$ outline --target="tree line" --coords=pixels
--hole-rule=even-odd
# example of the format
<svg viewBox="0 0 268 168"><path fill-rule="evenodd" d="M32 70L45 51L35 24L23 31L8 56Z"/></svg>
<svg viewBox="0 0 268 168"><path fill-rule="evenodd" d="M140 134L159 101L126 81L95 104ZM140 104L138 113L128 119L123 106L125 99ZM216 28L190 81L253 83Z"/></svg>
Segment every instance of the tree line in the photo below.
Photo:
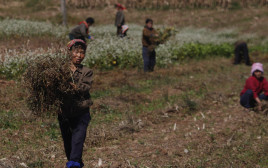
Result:
<svg viewBox="0 0 268 168"><path fill-rule="evenodd" d="M140 9L138 8L147 9L167 9L172 8L170 9L179 8L212 8L216 7L227 8L239 8L253 6L268 6L268 0L67 0L67 4L70 6L73 6L77 8L98 8L109 7L113 6L115 3L120 3L124 4L127 8L133 8Z"/></svg>

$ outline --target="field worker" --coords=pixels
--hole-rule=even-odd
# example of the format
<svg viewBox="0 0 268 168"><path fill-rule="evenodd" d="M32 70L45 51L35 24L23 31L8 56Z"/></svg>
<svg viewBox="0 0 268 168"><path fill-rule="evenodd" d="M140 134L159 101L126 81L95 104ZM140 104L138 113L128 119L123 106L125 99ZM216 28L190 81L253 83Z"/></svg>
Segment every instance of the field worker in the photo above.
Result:
<svg viewBox="0 0 268 168"><path fill-rule="evenodd" d="M117 11L115 19L115 25L117 28L117 36L120 36L122 31L122 27L125 23L125 17L123 12L126 8L122 5L118 3L118 4L115 5L115 6L117 9Z"/></svg>
<svg viewBox="0 0 268 168"><path fill-rule="evenodd" d="M86 42L86 39L93 39L93 37L89 35L89 27L93 25L95 21L94 20L94 19L90 17L88 18L84 21L80 22L79 25L75 26L71 31L69 34L70 41L71 40L76 39L80 39Z"/></svg>
<svg viewBox="0 0 268 168"><path fill-rule="evenodd" d="M154 71L154 67L156 63L156 57L155 48L158 44L158 36L159 36L155 29L153 27L153 20L151 19L146 19L146 24L143 30L142 41L143 48L142 49L142 53L144 64L144 72L150 72Z"/></svg>
<svg viewBox="0 0 268 168"><path fill-rule="evenodd" d="M90 68L84 67L81 63L85 56L86 48L87 48L86 44L83 40L79 39L74 39L68 43L68 48L70 59L70 69L72 73L73 78L71 84L75 91L74 93L70 94L66 94L61 107L61 112L58 116L59 123L62 136L64 143L65 152L68 160L66 164L66 168L82 168L84 165L82 161L82 157L83 147L85 141L87 129L89 123L91 119L90 114L90 107L92 104L89 91L90 91L93 80L93 72Z"/></svg>
<svg viewBox="0 0 268 168"><path fill-rule="evenodd" d="M242 41L237 41L235 44L235 49L234 51L235 55L235 59L234 63L235 65L240 64L240 63L243 57L244 61L245 59L245 64L249 66L251 65L250 63L250 59L248 54L248 50L247 43Z"/></svg>
<svg viewBox="0 0 268 168"><path fill-rule="evenodd" d="M261 100L268 100L268 83L265 77L263 77L264 70L263 69L263 65L260 63L254 63L252 66L251 71L251 75L246 81L244 88L241 92L240 97L240 103L243 107L248 108L252 108L256 106L257 104L258 110L262 111L262 105ZM264 95L263 93L264 91Z"/></svg>

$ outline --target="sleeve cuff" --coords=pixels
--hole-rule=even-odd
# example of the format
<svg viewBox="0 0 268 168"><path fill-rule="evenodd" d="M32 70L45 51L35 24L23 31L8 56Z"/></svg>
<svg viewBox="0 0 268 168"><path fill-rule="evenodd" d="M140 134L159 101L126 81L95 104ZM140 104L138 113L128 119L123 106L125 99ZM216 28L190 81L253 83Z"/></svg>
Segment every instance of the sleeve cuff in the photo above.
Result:
<svg viewBox="0 0 268 168"><path fill-rule="evenodd" d="M254 100L255 99L259 96L255 93L253 93Z"/></svg>

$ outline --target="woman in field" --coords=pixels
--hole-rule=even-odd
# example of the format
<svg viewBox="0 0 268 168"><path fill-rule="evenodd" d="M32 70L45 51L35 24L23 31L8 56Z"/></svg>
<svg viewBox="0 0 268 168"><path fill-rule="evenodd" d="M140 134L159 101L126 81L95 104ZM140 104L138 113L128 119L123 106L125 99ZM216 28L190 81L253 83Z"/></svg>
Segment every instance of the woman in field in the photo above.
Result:
<svg viewBox="0 0 268 168"><path fill-rule="evenodd" d="M117 36L120 36L122 33L122 27L125 23L125 19L124 12L123 12L126 8L122 5L118 3L118 4L115 5L115 6L117 9L117 11L115 19L115 25L117 28Z"/></svg>
<svg viewBox="0 0 268 168"><path fill-rule="evenodd" d="M268 83L265 77L263 77L263 71L264 73L263 66L261 63L254 63L252 66L251 71L251 75L246 81L244 88L241 92L240 97L240 103L243 107L248 108L252 108L256 106L257 104L258 110L262 110L262 104L261 100L268 100ZM265 92L264 93L264 94L261 93Z"/></svg>
<svg viewBox="0 0 268 168"><path fill-rule="evenodd" d="M86 137L86 133L88 125L91 119L89 111L92 104L89 91L90 91L93 80L93 71L85 67L81 63L85 56L85 52L87 47L84 41L80 39L74 39L68 43L68 47L70 59L70 67L72 74L73 80L70 84L73 86L74 93L70 94L66 94L63 100L63 103L61 107L61 112L58 116L59 123L64 144L65 151L68 161L66 164L66 168L80 168L84 166L82 159L83 145Z"/></svg>

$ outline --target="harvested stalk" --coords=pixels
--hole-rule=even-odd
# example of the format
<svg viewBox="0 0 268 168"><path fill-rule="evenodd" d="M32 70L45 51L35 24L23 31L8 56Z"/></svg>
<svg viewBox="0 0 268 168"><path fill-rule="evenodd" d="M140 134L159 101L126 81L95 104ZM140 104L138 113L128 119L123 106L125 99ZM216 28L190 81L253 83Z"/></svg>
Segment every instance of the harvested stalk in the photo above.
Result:
<svg viewBox="0 0 268 168"><path fill-rule="evenodd" d="M72 82L72 78L69 61L67 57L59 56L54 57L49 56L45 57L38 57L30 61L27 69L23 77L23 84L26 89L28 93L27 103L29 107L35 114L40 115L47 112L60 112L60 107L64 96L71 93L75 92L74 88L71 86L70 82Z"/></svg>

